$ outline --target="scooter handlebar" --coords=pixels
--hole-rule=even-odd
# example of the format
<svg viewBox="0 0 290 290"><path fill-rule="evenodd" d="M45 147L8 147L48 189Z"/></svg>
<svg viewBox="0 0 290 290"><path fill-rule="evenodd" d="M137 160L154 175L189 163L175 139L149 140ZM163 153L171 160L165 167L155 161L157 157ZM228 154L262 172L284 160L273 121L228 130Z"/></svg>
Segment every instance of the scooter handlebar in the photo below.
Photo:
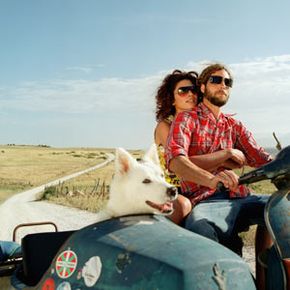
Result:
<svg viewBox="0 0 290 290"><path fill-rule="evenodd" d="M287 176L287 180L290 175L290 146L287 146L277 154L276 158L272 161L262 166L243 175L239 179L239 184L249 184L264 180L270 179L273 181L282 176ZM217 191L224 191L225 189L224 185L220 181L217 187Z"/></svg>
<svg viewBox="0 0 290 290"><path fill-rule="evenodd" d="M250 172L243 175L239 178L239 184L248 184L263 180L269 179L273 180L280 176L285 175L289 175L290 173L290 146L287 146L277 154L276 158L272 161Z"/></svg>

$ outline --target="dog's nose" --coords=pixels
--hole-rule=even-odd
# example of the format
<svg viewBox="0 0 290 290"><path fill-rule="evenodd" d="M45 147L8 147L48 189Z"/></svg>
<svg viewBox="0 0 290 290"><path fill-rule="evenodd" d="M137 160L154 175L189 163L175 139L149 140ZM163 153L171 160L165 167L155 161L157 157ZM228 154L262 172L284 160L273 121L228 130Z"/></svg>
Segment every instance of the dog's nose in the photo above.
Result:
<svg viewBox="0 0 290 290"><path fill-rule="evenodd" d="M178 192L176 187L171 187L166 189L168 190L166 191L167 195L173 199L177 198L177 196Z"/></svg>

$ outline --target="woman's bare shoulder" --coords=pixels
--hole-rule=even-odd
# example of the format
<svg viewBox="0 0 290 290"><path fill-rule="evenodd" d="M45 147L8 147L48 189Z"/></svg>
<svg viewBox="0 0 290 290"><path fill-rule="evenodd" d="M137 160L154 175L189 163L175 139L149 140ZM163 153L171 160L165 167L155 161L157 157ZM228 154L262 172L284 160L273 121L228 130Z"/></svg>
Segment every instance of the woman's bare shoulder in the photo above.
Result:
<svg viewBox="0 0 290 290"><path fill-rule="evenodd" d="M156 126L156 131L157 129L161 130L165 129L169 129L171 124L170 122L166 120L163 120L159 122L158 123Z"/></svg>
<svg viewBox="0 0 290 290"><path fill-rule="evenodd" d="M155 141L157 145L163 144L162 145L164 146L166 142L166 140L168 136L170 128L170 123L169 123L166 121L161 121L156 125L155 132Z"/></svg>

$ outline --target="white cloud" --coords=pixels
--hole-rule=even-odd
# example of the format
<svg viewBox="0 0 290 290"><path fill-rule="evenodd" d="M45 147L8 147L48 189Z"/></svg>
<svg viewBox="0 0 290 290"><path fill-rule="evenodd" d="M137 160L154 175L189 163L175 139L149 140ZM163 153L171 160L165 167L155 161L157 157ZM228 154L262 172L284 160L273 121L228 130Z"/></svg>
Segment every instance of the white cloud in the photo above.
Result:
<svg viewBox="0 0 290 290"><path fill-rule="evenodd" d="M272 134L273 130L280 136L284 138L284 143L287 143L286 137L289 136L290 128L289 130L290 116L289 112L290 104L290 55L283 55L244 61L230 65L230 68L234 71L235 81L230 102L226 109L229 111L234 111L238 113L237 117L243 121L255 134L262 142L270 145L275 144ZM290 142L288 139L288 145Z"/></svg>
<svg viewBox="0 0 290 290"><path fill-rule="evenodd" d="M86 74L89 74L94 71L93 70L97 68L102 68L106 66L103 64L96 64L98 65L78 66L67 67L66 70L69 71L78 71L82 72Z"/></svg>
<svg viewBox="0 0 290 290"><path fill-rule="evenodd" d="M159 82L161 77L152 76L140 79L119 79L115 78L98 80L94 81L90 80L53 80L45 82L32 82L20 84L18 87L11 87L0 90L0 105L2 109L12 109L28 111L74 113L82 113L99 112L104 110L113 111L120 110L130 111L134 110L147 111L152 107L150 102L153 97L154 90Z"/></svg>
<svg viewBox="0 0 290 290"><path fill-rule="evenodd" d="M90 67L81 67L75 66L73 67L67 67L66 70L69 71L78 71L83 72L87 74L91 73L93 69Z"/></svg>
<svg viewBox="0 0 290 290"><path fill-rule="evenodd" d="M290 55L286 55L284 56L270 57L256 61L249 61L241 63L237 63L230 66L234 73L235 79L234 87L232 93L232 101L237 107L249 110L255 110L266 111L271 110L273 115L279 112L275 110L284 109L289 105L290 83Z"/></svg>
<svg viewBox="0 0 290 290"><path fill-rule="evenodd" d="M105 121L108 128L104 129L104 134L108 133L105 139L112 140L131 139L127 146L133 148L141 148L151 139L155 121L154 116L155 104L154 95L164 76L174 68L156 73L155 75L131 79L110 78L95 80L52 80L44 82L27 82L14 87L0 87L0 104L2 120L4 123L10 110L25 112L48 113L53 113L58 120L58 132L61 132L61 119L80 122L77 114L85 115L87 119L82 119L82 128L87 126L96 131L104 115L114 120L114 122ZM237 113L236 118L240 119L254 134L263 146L273 146L275 142L271 135L274 130L286 146L289 142L290 131L289 127L290 121L290 55L282 55L243 61L239 63L228 64L234 75L234 85L229 102L224 109L225 112ZM201 69L211 61L206 61L197 62L189 62L184 69L201 71ZM86 124L85 121L93 118L97 125ZM117 138L110 135L117 131L121 135ZM76 114L76 118L69 118L67 114ZM132 138L130 132L137 132ZM138 134L138 127L142 131ZM85 144L85 135L82 140Z"/></svg>

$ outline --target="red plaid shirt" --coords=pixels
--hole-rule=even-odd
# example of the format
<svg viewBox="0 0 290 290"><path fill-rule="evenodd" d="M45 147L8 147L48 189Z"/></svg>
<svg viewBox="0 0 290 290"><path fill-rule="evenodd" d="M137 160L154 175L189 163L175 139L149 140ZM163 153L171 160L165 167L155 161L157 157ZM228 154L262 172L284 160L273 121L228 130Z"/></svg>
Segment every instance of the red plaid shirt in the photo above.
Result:
<svg viewBox="0 0 290 290"><path fill-rule="evenodd" d="M272 160L271 156L265 151L262 147L258 146L251 133L245 128L241 122L236 120L230 115L221 113L217 121L210 110L201 102L194 110L179 113L172 124L167 143L166 153L167 167L171 159L180 155L189 156L211 153L228 148L233 148L241 150L245 155L248 165L254 167L258 167ZM193 204L205 199L214 194L215 190L197 184L192 182L186 181L181 178L181 188L184 195L188 196ZM244 197L250 193L247 186L240 185L238 192L229 192L229 198ZM220 168L212 174L216 174L224 168Z"/></svg>

